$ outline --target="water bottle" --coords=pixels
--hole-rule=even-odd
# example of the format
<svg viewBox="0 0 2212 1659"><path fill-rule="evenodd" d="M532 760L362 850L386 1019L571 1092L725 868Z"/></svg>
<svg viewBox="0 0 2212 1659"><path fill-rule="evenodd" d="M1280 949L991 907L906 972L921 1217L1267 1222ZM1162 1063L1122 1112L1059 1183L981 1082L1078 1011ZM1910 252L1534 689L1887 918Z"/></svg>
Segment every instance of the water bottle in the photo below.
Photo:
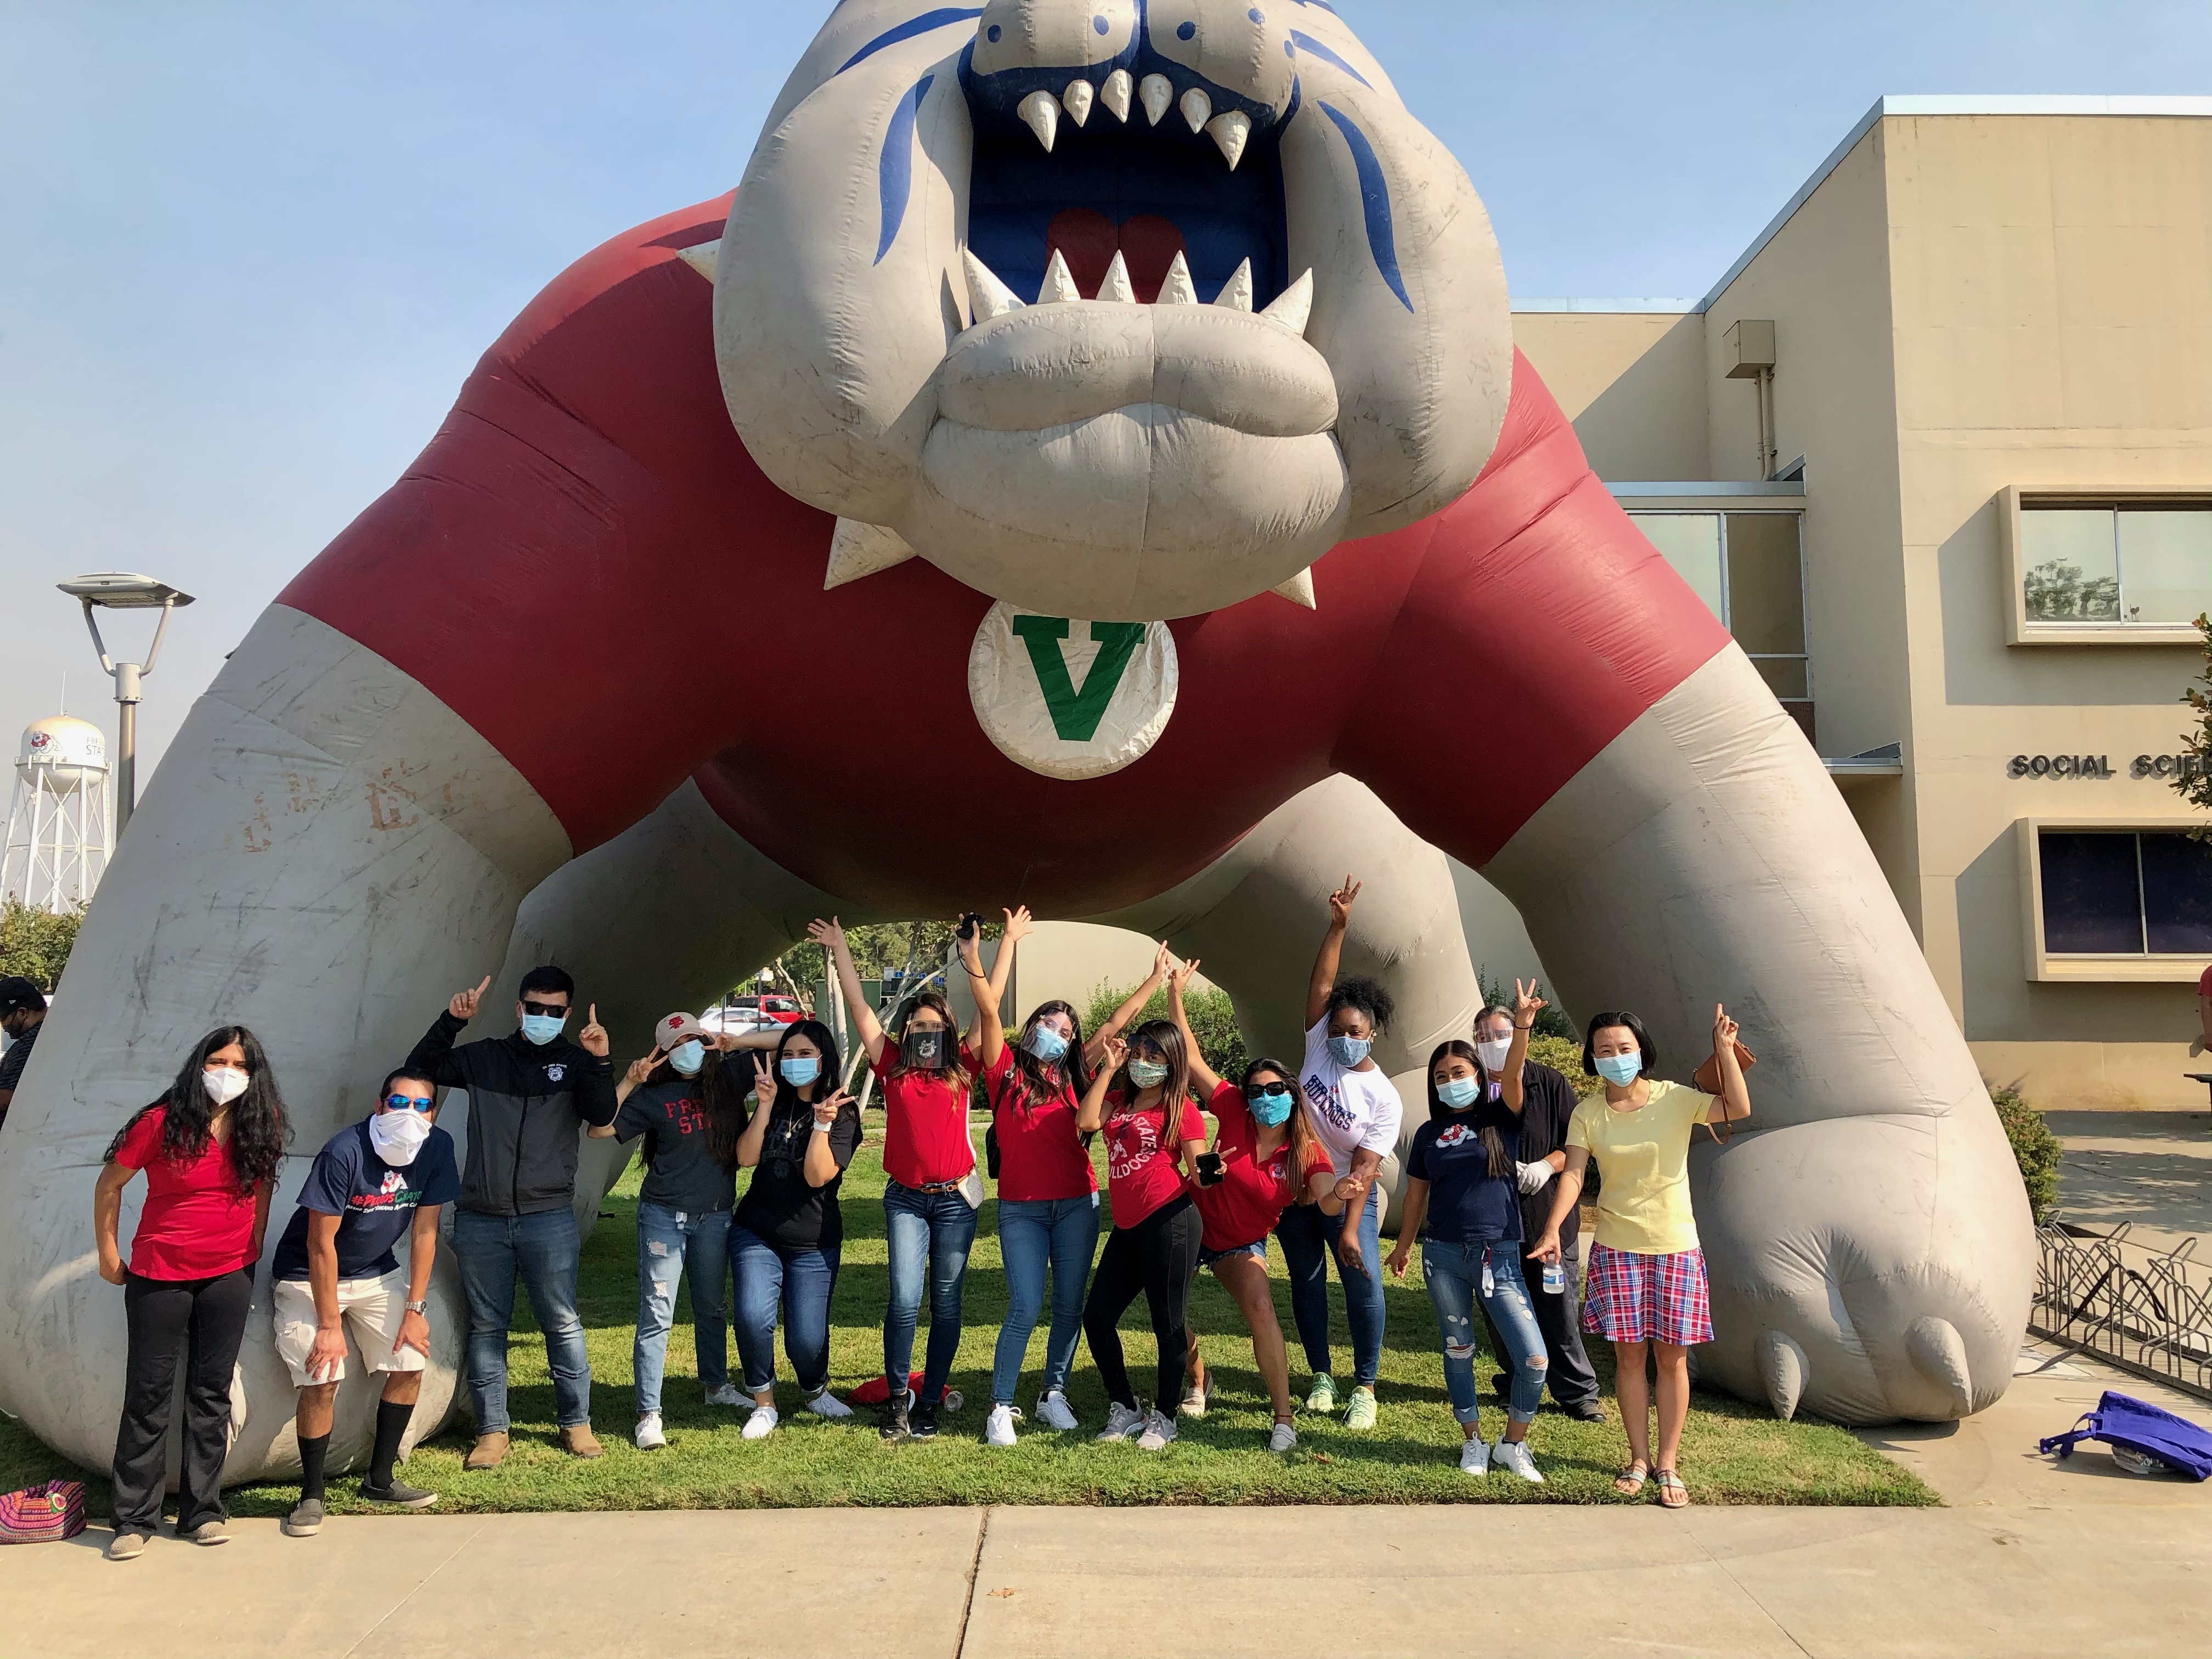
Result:
<svg viewBox="0 0 2212 1659"><path fill-rule="evenodd" d="M1544 1291L1550 1294L1562 1294L1565 1289L1565 1275L1563 1263L1555 1260L1545 1262L1541 1274L1541 1285Z"/></svg>

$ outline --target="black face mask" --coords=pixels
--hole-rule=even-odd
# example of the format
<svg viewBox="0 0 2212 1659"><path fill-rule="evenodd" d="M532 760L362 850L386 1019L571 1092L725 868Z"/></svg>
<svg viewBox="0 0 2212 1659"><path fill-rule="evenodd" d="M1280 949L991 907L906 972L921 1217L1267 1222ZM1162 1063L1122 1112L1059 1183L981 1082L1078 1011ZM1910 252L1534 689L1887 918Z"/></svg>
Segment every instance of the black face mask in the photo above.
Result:
<svg viewBox="0 0 2212 1659"><path fill-rule="evenodd" d="M951 1067L955 1034L946 1027L916 1028L909 1027L902 1035L901 1049L902 1063L909 1069L928 1071L944 1070Z"/></svg>

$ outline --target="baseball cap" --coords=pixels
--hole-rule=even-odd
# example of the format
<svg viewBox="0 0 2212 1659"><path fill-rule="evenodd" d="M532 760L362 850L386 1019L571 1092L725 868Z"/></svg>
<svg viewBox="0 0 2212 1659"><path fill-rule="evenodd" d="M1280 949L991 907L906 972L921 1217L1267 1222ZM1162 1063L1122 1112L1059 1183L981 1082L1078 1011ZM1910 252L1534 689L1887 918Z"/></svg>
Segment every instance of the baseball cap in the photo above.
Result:
<svg viewBox="0 0 2212 1659"><path fill-rule="evenodd" d="M44 1012L47 1007L46 999L37 985L27 978L18 975L0 976L0 1012L10 1012L25 1009Z"/></svg>
<svg viewBox="0 0 2212 1659"><path fill-rule="evenodd" d="M688 1012L672 1012L659 1022L655 1028L656 1044L665 1054L687 1040L695 1038L711 1042L713 1038L695 1016Z"/></svg>

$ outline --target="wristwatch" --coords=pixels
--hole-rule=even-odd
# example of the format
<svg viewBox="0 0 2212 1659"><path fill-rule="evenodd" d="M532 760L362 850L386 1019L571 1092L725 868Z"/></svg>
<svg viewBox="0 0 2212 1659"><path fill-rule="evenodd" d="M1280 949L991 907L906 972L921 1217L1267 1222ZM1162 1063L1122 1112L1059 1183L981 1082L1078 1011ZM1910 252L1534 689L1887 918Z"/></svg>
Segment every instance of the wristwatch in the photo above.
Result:
<svg viewBox="0 0 2212 1659"><path fill-rule="evenodd" d="M405 1310L410 1313L427 1316L428 1300L410 1301L405 1304Z"/></svg>

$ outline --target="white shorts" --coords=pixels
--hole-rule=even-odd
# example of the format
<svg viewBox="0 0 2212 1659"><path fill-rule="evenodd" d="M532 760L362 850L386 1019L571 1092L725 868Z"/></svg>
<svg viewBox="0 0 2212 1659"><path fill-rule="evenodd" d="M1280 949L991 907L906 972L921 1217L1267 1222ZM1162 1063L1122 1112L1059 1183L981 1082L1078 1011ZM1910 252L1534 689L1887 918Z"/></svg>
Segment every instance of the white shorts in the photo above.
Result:
<svg viewBox="0 0 2212 1659"><path fill-rule="evenodd" d="M408 1279L404 1269L374 1279L340 1279L336 1288L341 1316L371 1372L413 1371L425 1369L426 1357L410 1346L394 1352L407 1300ZM346 1373L343 1360L331 1374L311 1379L306 1369L319 1325L311 1285L305 1280L277 1280L274 1287L273 1316L276 1352L289 1367L295 1388L342 1381Z"/></svg>

